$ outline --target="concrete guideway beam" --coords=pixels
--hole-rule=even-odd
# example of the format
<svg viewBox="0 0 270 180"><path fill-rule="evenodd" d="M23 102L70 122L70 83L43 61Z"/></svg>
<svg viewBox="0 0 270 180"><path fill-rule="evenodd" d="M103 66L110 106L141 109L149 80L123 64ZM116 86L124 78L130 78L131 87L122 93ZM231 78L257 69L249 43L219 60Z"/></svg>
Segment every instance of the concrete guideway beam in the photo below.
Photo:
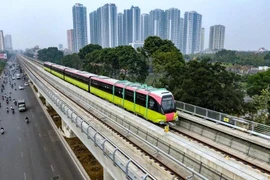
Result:
<svg viewBox="0 0 270 180"><path fill-rule="evenodd" d="M104 168L103 169L103 179L106 180L115 180L113 178L108 171Z"/></svg>
<svg viewBox="0 0 270 180"><path fill-rule="evenodd" d="M75 133L72 131L70 127L66 124L64 120L61 119L61 123L62 127L61 125L62 130L64 133L65 137L70 138L76 137Z"/></svg>

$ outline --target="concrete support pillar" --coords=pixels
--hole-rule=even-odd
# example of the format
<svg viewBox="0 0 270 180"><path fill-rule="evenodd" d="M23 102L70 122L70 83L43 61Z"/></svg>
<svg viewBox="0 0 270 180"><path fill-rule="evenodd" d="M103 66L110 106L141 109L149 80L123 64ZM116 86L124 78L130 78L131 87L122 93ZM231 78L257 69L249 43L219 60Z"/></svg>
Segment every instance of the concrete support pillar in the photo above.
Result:
<svg viewBox="0 0 270 180"><path fill-rule="evenodd" d="M113 178L104 167L103 169L103 180L115 180Z"/></svg>
<svg viewBox="0 0 270 180"><path fill-rule="evenodd" d="M37 92L37 96L40 98L41 97L43 97L41 93L39 92Z"/></svg>
<svg viewBox="0 0 270 180"><path fill-rule="evenodd" d="M64 134L67 138L71 138L76 137L76 136L66 123L61 119L62 127L62 131L63 129Z"/></svg>
<svg viewBox="0 0 270 180"><path fill-rule="evenodd" d="M51 106L47 100L45 98L45 103L46 107L51 107Z"/></svg>

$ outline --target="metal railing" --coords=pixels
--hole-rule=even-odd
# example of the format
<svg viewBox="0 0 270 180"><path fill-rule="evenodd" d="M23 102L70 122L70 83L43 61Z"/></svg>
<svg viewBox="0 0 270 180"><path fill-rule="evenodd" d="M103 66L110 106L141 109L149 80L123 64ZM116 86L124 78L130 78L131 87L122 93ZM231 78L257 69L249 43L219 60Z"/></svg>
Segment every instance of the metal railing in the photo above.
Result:
<svg viewBox="0 0 270 180"><path fill-rule="evenodd" d="M178 110L191 114L195 116L198 116L211 121L240 130L266 139L270 140L270 126L269 126L251 121L245 119L222 113L212 110L204 108L190 104L179 101L176 101L176 106Z"/></svg>
<svg viewBox="0 0 270 180"><path fill-rule="evenodd" d="M83 118L78 115L75 110L68 105L64 102L53 92L48 89L44 84L37 80L31 72L27 70L31 80L32 80L42 93L45 97L49 98L62 112L65 115L70 119L72 123L75 123L77 128L80 128L81 132L83 133L90 139L94 142L95 146L99 147L105 155L111 159L115 165L119 167L126 175L128 179L141 179L146 180L150 179L154 180L155 178L146 171L145 171L143 167L139 165L134 161L126 154L121 150L112 142L108 139L101 133L97 130Z"/></svg>

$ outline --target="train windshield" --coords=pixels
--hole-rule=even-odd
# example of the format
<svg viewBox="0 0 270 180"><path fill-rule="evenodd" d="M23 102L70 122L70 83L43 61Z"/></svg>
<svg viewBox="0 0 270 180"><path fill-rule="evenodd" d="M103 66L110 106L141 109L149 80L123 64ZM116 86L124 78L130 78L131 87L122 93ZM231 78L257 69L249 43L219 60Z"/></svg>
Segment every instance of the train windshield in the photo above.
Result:
<svg viewBox="0 0 270 180"><path fill-rule="evenodd" d="M175 112L175 102L172 96L170 95L166 95L168 96L164 96L162 99L161 105L163 110L165 114L168 113Z"/></svg>

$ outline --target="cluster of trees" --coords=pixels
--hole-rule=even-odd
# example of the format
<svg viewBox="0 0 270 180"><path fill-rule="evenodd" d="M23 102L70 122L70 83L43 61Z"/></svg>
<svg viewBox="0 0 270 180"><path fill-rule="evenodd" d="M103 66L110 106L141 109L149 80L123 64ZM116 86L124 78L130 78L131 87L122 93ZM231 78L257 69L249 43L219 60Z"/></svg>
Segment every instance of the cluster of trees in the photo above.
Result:
<svg viewBox="0 0 270 180"><path fill-rule="evenodd" d="M204 55L205 54L199 55L188 55L184 57L189 60L193 59L197 57L201 59L206 57L211 59L214 62L220 62L228 64L237 64L241 65L258 66L270 66L270 52L266 53L267 52L262 53L246 52L239 52L231 50L221 50L214 54L210 54Z"/></svg>
<svg viewBox="0 0 270 180"><path fill-rule="evenodd" d="M149 37L145 40L145 44L143 48L148 58L152 59L152 64L155 77L160 77L155 85L161 87L165 87L171 91L172 91L176 99L189 103L222 112L238 114L242 113L244 104L243 97L243 93L241 90L240 76L230 72L226 71L225 67L220 64L219 62L213 63L207 58L200 60L196 60L185 63L181 52L173 45L171 41L161 39L157 37Z"/></svg>
<svg viewBox="0 0 270 180"><path fill-rule="evenodd" d="M182 54L171 41L162 39L155 36L151 36L146 39L143 47L136 50L129 46L120 46L113 48L103 48L98 45L90 44L81 49L78 54L74 53L63 57L62 52L53 47L39 51L39 59L41 60L54 62L66 66L86 71L97 74L109 76L118 79L125 79L143 83L148 75L148 71L153 78L150 84L156 87L164 87L172 92L177 100L218 111L235 115L242 115L248 113L253 114L253 119L259 122L270 123L268 111L270 111L270 95L268 86L270 83L270 70L266 72L260 73L244 78L234 73L226 71L226 67L222 66L222 62L237 63L240 59L244 59L250 55L224 50L213 55L200 57L186 62ZM244 101L244 97L246 93L255 100L246 104ZM270 54L258 55L263 57L263 62L266 63L270 58ZM185 56L185 58L190 58L190 56Z"/></svg>
<svg viewBox="0 0 270 180"><path fill-rule="evenodd" d="M270 68L269 70L252 75L249 76L242 80L246 84L245 86L246 92L250 97L254 100L248 103L247 104L247 111L251 114L251 118L257 122L264 123L270 125L270 86Z"/></svg>
<svg viewBox="0 0 270 180"><path fill-rule="evenodd" d="M120 46L113 48L103 48L98 45L89 44L80 50L79 54L78 54L82 62L82 69L93 73L107 76L122 80L126 79L131 81L135 81L143 83L148 75L148 70L149 68L147 60L141 53L142 52L136 50L130 46Z"/></svg>
<svg viewBox="0 0 270 180"><path fill-rule="evenodd" d="M46 48L38 51L38 56L39 60L45 61L49 61L55 63L59 63L63 57L63 52L58 50L58 48L56 47L48 47L50 48Z"/></svg>

